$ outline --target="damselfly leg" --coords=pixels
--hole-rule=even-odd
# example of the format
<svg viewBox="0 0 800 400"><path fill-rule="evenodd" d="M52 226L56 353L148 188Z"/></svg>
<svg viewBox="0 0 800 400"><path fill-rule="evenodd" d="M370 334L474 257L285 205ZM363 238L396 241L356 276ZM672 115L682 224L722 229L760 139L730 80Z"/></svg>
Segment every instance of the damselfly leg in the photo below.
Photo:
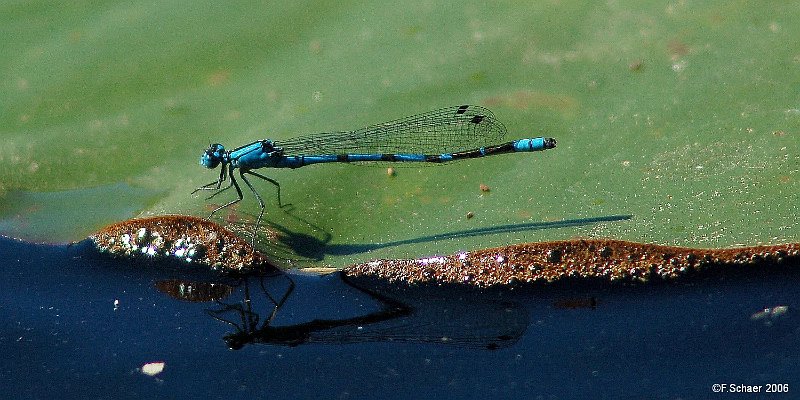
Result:
<svg viewBox="0 0 800 400"><path fill-rule="evenodd" d="M265 278L270 278L276 275L258 277L259 281L259 285L262 291L273 305L272 310L268 318L261 325L261 319L257 311L254 310L249 287L249 282L251 278L245 278L241 281L244 285L244 297L241 302L232 304L227 304L220 301L215 302L223 308L214 310L206 308L205 312L214 319L232 326L236 329L235 333L226 335L224 339L232 349L239 349L248 343L252 342L256 337L259 331L270 325L280 309L287 300L293 291L295 286L293 279L289 276L281 273L288 281L288 286L283 295L278 299L270 294L265 284ZM233 312L241 322L241 324L225 317L227 313Z"/></svg>
<svg viewBox="0 0 800 400"><path fill-rule="evenodd" d="M280 275L285 276L289 283L287 289L284 293L280 300L276 300L269 292L265 286L263 278L260 281L260 285L263 291L270 300L273 303L274 307L272 312L267 320L270 324L277 314L279 310L287 300L295 288L295 284L293 280L289 275L285 274Z"/></svg>
<svg viewBox="0 0 800 400"><path fill-rule="evenodd" d="M228 174L231 182L228 187L225 188L214 194L220 193L221 191L225 190L231 186L234 186L237 192L238 198L231 201L223 205L218 207L211 212L207 219L211 219L215 213L222 209L226 208L242 200L243 198L242 192L237 182L234 177L233 170L234 170L233 166L229 166L230 170Z"/></svg>
<svg viewBox="0 0 800 400"><path fill-rule="evenodd" d="M283 206L281 199L281 188L279 183L275 180L262 175L252 171L253 170L247 170L243 172L253 175L269 182L276 186L277 190L277 194L278 206L282 208Z"/></svg>
<svg viewBox="0 0 800 400"><path fill-rule="evenodd" d="M255 241L257 232L262 218L265 210L265 205L262 198L252 185L247 179L244 174L245 172L244 170L240 170L240 177L246 184L250 189L257 199L260 207L260 212L257 219L256 224L253 230L252 235L251 245L255 248Z"/></svg>
<svg viewBox="0 0 800 400"><path fill-rule="evenodd" d="M220 174L218 180L204 185L195 189L191 194L194 194L200 191L207 190L220 190L221 185L225 181L227 177L226 172L227 174L227 169L223 167L220 171ZM227 189L230 185L229 186L222 190Z"/></svg>
<svg viewBox="0 0 800 400"><path fill-rule="evenodd" d="M234 168L229 164L228 168L222 167L219 180L202 186L194 190L192 194L196 193L203 190L215 190L215 192L206 199L210 199L225 191L231 187L235 188L237 192L237 198L225 204L214 209L206 219L210 219L219 211L241 201L243 197L240 187L234 176ZM251 170L239 169L239 175L258 200L260 211L254 228L252 234L251 245L255 246L255 241L265 210L265 204L262 198L250 181L246 178L244 174L252 175L271 183L277 187L277 198L279 207L283 207L281 198L280 185L276 180L270 178L252 171ZM229 184L225 187L220 189L222 182L230 180Z"/></svg>
<svg viewBox="0 0 800 400"><path fill-rule="evenodd" d="M227 169L223 167L221 172L219 181L210 183L202 186L194 190L192 194L202 190L212 190L216 191L205 199L210 200L223 192L227 190L234 185L233 180L225 187L220 189L222 182L227 180L227 176L225 172ZM216 212L217 210L213 211Z"/></svg>
<svg viewBox="0 0 800 400"><path fill-rule="evenodd" d="M243 280L244 286L244 298L242 302L233 304L227 304L217 300L216 303L223 307L217 310L207 309L204 311L211 317L219 321L233 326L240 334L249 335L258 330L260 317L258 313L254 312L252 306L250 298L249 285L247 279ZM235 315L239 317L241 321L241 325L222 316L233 310Z"/></svg>

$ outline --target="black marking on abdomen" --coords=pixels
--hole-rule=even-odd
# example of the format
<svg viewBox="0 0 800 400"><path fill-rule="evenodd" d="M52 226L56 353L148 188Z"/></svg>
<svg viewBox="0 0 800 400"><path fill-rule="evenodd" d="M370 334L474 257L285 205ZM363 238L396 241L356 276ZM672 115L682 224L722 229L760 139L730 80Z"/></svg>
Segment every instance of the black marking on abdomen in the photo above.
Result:
<svg viewBox="0 0 800 400"><path fill-rule="evenodd" d="M474 149L453 153L452 157L454 160L467 158L477 158L492 155L508 153L515 152L513 142L508 142L501 144L492 146L488 146L483 148Z"/></svg>
<svg viewBox="0 0 800 400"><path fill-rule="evenodd" d="M443 161L440 155L426 155L425 158L425 162L439 163L443 162Z"/></svg>

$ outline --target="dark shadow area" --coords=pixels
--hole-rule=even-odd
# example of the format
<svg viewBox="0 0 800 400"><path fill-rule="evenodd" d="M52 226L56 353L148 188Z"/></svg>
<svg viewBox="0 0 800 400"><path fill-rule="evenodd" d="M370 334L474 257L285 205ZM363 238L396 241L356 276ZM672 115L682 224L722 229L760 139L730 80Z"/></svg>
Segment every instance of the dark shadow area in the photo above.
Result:
<svg viewBox="0 0 800 400"><path fill-rule="evenodd" d="M634 215L615 215L544 222L534 222L493 226L438 234L381 243L341 244L330 244L332 237L330 233L306 220L287 212L285 212L293 218L317 234L308 234L293 230L285 226L273 223L266 224L273 233L272 238L261 240L261 245L267 253L274 257L285 259L290 259L300 257L309 261L322 261L326 255L343 256L364 253L369 251L397 246L495 234L584 226L608 222L614 222L630 220Z"/></svg>

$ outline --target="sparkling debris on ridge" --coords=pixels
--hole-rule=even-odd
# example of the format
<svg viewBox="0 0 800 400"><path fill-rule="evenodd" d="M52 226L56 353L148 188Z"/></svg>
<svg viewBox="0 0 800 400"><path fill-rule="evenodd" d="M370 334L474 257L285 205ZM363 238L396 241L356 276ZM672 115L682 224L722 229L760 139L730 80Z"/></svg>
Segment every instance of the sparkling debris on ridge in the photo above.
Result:
<svg viewBox="0 0 800 400"><path fill-rule="evenodd" d="M605 280L611 282L647 282L654 279L669 280L711 267L722 266L754 266L800 260L800 243L721 249L700 249L658 245L606 239L577 239L573 240L522 244L460 253L454 255L405 260L378 260L346 267L342 272L349 277L373 277L391 282L439 284L462 284L481 287L519 283L552 282L567 279Z"/></svg>
<svg viewBox="0 0 800 400"><path fill-rule="evenodd" d="M127 220L107 226L89 237L100 252L123 258L174 260L188 265L203 266L215 271L238 273L264 272L274 270L274 266L265 255L257 251L247 242L226 229L212 222L197 217L177 215L165 215L145 218Z"/></svg>

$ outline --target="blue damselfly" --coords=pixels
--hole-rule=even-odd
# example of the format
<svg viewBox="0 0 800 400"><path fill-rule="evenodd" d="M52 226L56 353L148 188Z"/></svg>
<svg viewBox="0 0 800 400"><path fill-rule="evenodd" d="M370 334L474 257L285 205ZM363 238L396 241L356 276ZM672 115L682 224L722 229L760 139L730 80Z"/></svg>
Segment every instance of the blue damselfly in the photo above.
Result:
<svg viewBox="0 0 800 400"><path fill-rule="evenodd" d="M237 198L212 210L209 219L217 212L242 200L243 195L234 173L238 168L240 178L255 195L261 209L253 233L253 243L265 209L264 201L245 175L254 176L271 183L277 187L279 205L281 205L279 182L253 171L262 168L295 168L321 163L409 162L440 163L507 153L541 151L556 147L556 139L542 137L522 139L496 144L506 133L506 128L488 109L473 105L463 105L444 108L346 132L324 133L284 140L259 140L232 150L226 150L222 144L211 144L200 157L200 165L210 169L221 166L218 180L197 188L193 193L204 190L216 190L209 199L232 187L237 191ZM228 186L221 187L228 180Z"/></svg>

